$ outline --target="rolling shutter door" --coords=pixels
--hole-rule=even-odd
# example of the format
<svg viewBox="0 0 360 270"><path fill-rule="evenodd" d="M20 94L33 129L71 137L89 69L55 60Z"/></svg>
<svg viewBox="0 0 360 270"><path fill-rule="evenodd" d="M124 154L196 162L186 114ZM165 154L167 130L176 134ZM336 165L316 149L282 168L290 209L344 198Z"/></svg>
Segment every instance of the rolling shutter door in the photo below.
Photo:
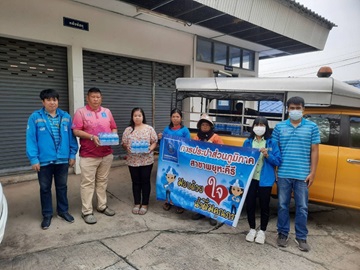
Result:
<svg viewBox="0 0 360 270"><path fill-rule="evenodd" d="M92 87L97 87L103 92L103 101L102 106L109 108L112 112L118 127L119 136L121 137L124 130L129 124L131 116L131 110L135 107L139 107L143 108L146 118L148 124L154 126L157 132L161 132L165 126L169 124L169 119L171 98L171 94L175 89L175 78L183 76L183 67L179 66L156 63L149 61L85 51L83 52L84 72L84 90L86 95L88 90ZM115 156L126 154L120 146L113 147ZM155 90L155 102L153 105L153 93ZM153 120L155 117L155 124Z"/></svg>
<svg viewBox="0 0 360 270"><path fill-rule="evenodd" d="M39 95L40 91L48 88L52 88L58 91L60 96L59 107L67 112L69 108L68 95L67 66L67 48L18 40L0 37L0 90L1 94L0 105L0 111L1 117L0 126L0 174L5 174L29 169L29 161L26 156L26 128L28 118L33 111L41 108L42 104Z"/></svg>
<svg viewBox="0 0 360 270"><path fill-rule="evenodd" d="M135 107L141 107L144 111L148 125L153 125L152 120L152 93L151 89L152 67L151 62L123 57L115 56L85 51L83 52L84 70L84 85L85 97L90 87L97 87L102 91L103 99L102 106L110 109L115 119L118 129L120 140L124 130L129 124L131 116L131 110ZM121 146L113 146L115 156L126 154Z"/></svg>
<svg viewBox="0 0 360 270"><path fill-rule="evenodd" d="M166 64L156 63L155 68L155 118L156 130L161 133L165 127L170 124L170 113L173 108L171 108L171 99L172 93L176 91L175 82L176 78L183 77L184 72L184 68L181 66L170 65ZM172 104L175 105L175 97L173 94L173 100Z"/></svg>

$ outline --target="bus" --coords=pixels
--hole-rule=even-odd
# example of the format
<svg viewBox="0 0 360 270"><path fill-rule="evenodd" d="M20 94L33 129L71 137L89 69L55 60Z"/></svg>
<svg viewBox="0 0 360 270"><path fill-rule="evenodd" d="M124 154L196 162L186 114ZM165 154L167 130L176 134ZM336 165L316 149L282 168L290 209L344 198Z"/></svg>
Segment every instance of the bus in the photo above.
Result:
<svg viewBox="0 0 360 270"><path fill-rule="evenodd" d="M182 109L185 121L194 135L196 123L202 113L207 113L215 123L215 130L222 138L225 144L237 146L241 146L248 135L254 119L258 116L265 116L269 121L271 129L279 122L287 118L286 105L287 99L294 96L302 96L305 101L305 108L304 117L316 123L319 128L321 139L318 167L314 183L308 192L310 201L351 208L360 209L360 89L330 77L318 78L235 78L212 77L214 78L177 78L176 83L176 90L172 99L171 108L177 107Z"/></svg>

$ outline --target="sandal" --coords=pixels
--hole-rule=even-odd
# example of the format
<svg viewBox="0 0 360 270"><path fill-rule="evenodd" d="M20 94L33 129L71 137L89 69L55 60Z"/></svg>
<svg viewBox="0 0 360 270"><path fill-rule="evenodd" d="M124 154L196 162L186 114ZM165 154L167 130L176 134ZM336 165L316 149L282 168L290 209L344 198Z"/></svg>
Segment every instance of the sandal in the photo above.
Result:
<svg viewBox="0 0 360 270"><path fill-rule="evenodd" d="M165 211L169 211L171 209L172 205L166 202L163 204L163 208Z"/></svg>
<svg viewBox="0 0 360 270"><path fill-rule="evenodd" d="M103 210L100 210L98 209L96 210L100 213L102 213L108 216L113 216L115 215L115 211L109 208L108 207L107 205Z"/></svg>
<svg viewBox="0 0 360 270"><path fill-rule="evenodd" d="M177 207L176 210L177 215L178 214L182 214L184 211L184 209L180 207Z"/></svg>
<svg viewBox="0 0 360 270"><path fill-rule="evenodd" d="M91 214L84 215L84 214L81 215L84 220L87 224L93 224L97 223L97 220L95 216L91 213Z"/></svg>
<svg viewBox="0 0 360 270"><path fill-rule="evenodd" d="M136 214L134 215L139 214L140 206L134 206L132 210L132 214Z"/></svg>
<svg viewBox="0 0 360 270"><path fill-rule="evenodd" d="M148 208L141 207L138 213L140 215L145 215L147 213L148 209Z"/></svg>

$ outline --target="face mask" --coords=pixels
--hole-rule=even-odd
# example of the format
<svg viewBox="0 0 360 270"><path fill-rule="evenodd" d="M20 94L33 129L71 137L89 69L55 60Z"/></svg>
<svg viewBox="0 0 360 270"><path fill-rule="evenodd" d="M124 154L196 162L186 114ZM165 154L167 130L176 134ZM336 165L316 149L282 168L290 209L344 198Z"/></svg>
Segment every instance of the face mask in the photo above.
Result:
<svg viewBox="0 0 360 270"><path fill-rule="evenodd" d="M302 118L303 114L302 110L291 110L290 112L289 110L289 115L290 119L296 121Z"/></svg>
<svg viewBox="0 0 360 270"><path fill-rule="evenodd" d="M253 130L256 135L259 136L263 136L266 130L266 127L264 126L254 126Z"/></svg>

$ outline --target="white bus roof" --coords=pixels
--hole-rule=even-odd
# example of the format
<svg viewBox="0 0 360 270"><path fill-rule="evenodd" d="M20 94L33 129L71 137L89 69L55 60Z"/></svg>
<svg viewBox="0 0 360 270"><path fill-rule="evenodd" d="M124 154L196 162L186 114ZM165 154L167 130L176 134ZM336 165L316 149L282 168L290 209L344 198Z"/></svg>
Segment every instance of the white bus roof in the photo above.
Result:
<svg viewBox="0 0 360 270"><path fill-rule="evenodd" d="M330 77L331 78L253 78L255 77L237 78L210 77L212 78L180 78L176 79L176 84L177 94L180 99L199 96L214 99L228 99L251 100L280 100L285 101L289 98L295 96L300 96L304 98L306 105L329 106L333 105L338 106L355 107L360 108L360 89Z"/></svg>

